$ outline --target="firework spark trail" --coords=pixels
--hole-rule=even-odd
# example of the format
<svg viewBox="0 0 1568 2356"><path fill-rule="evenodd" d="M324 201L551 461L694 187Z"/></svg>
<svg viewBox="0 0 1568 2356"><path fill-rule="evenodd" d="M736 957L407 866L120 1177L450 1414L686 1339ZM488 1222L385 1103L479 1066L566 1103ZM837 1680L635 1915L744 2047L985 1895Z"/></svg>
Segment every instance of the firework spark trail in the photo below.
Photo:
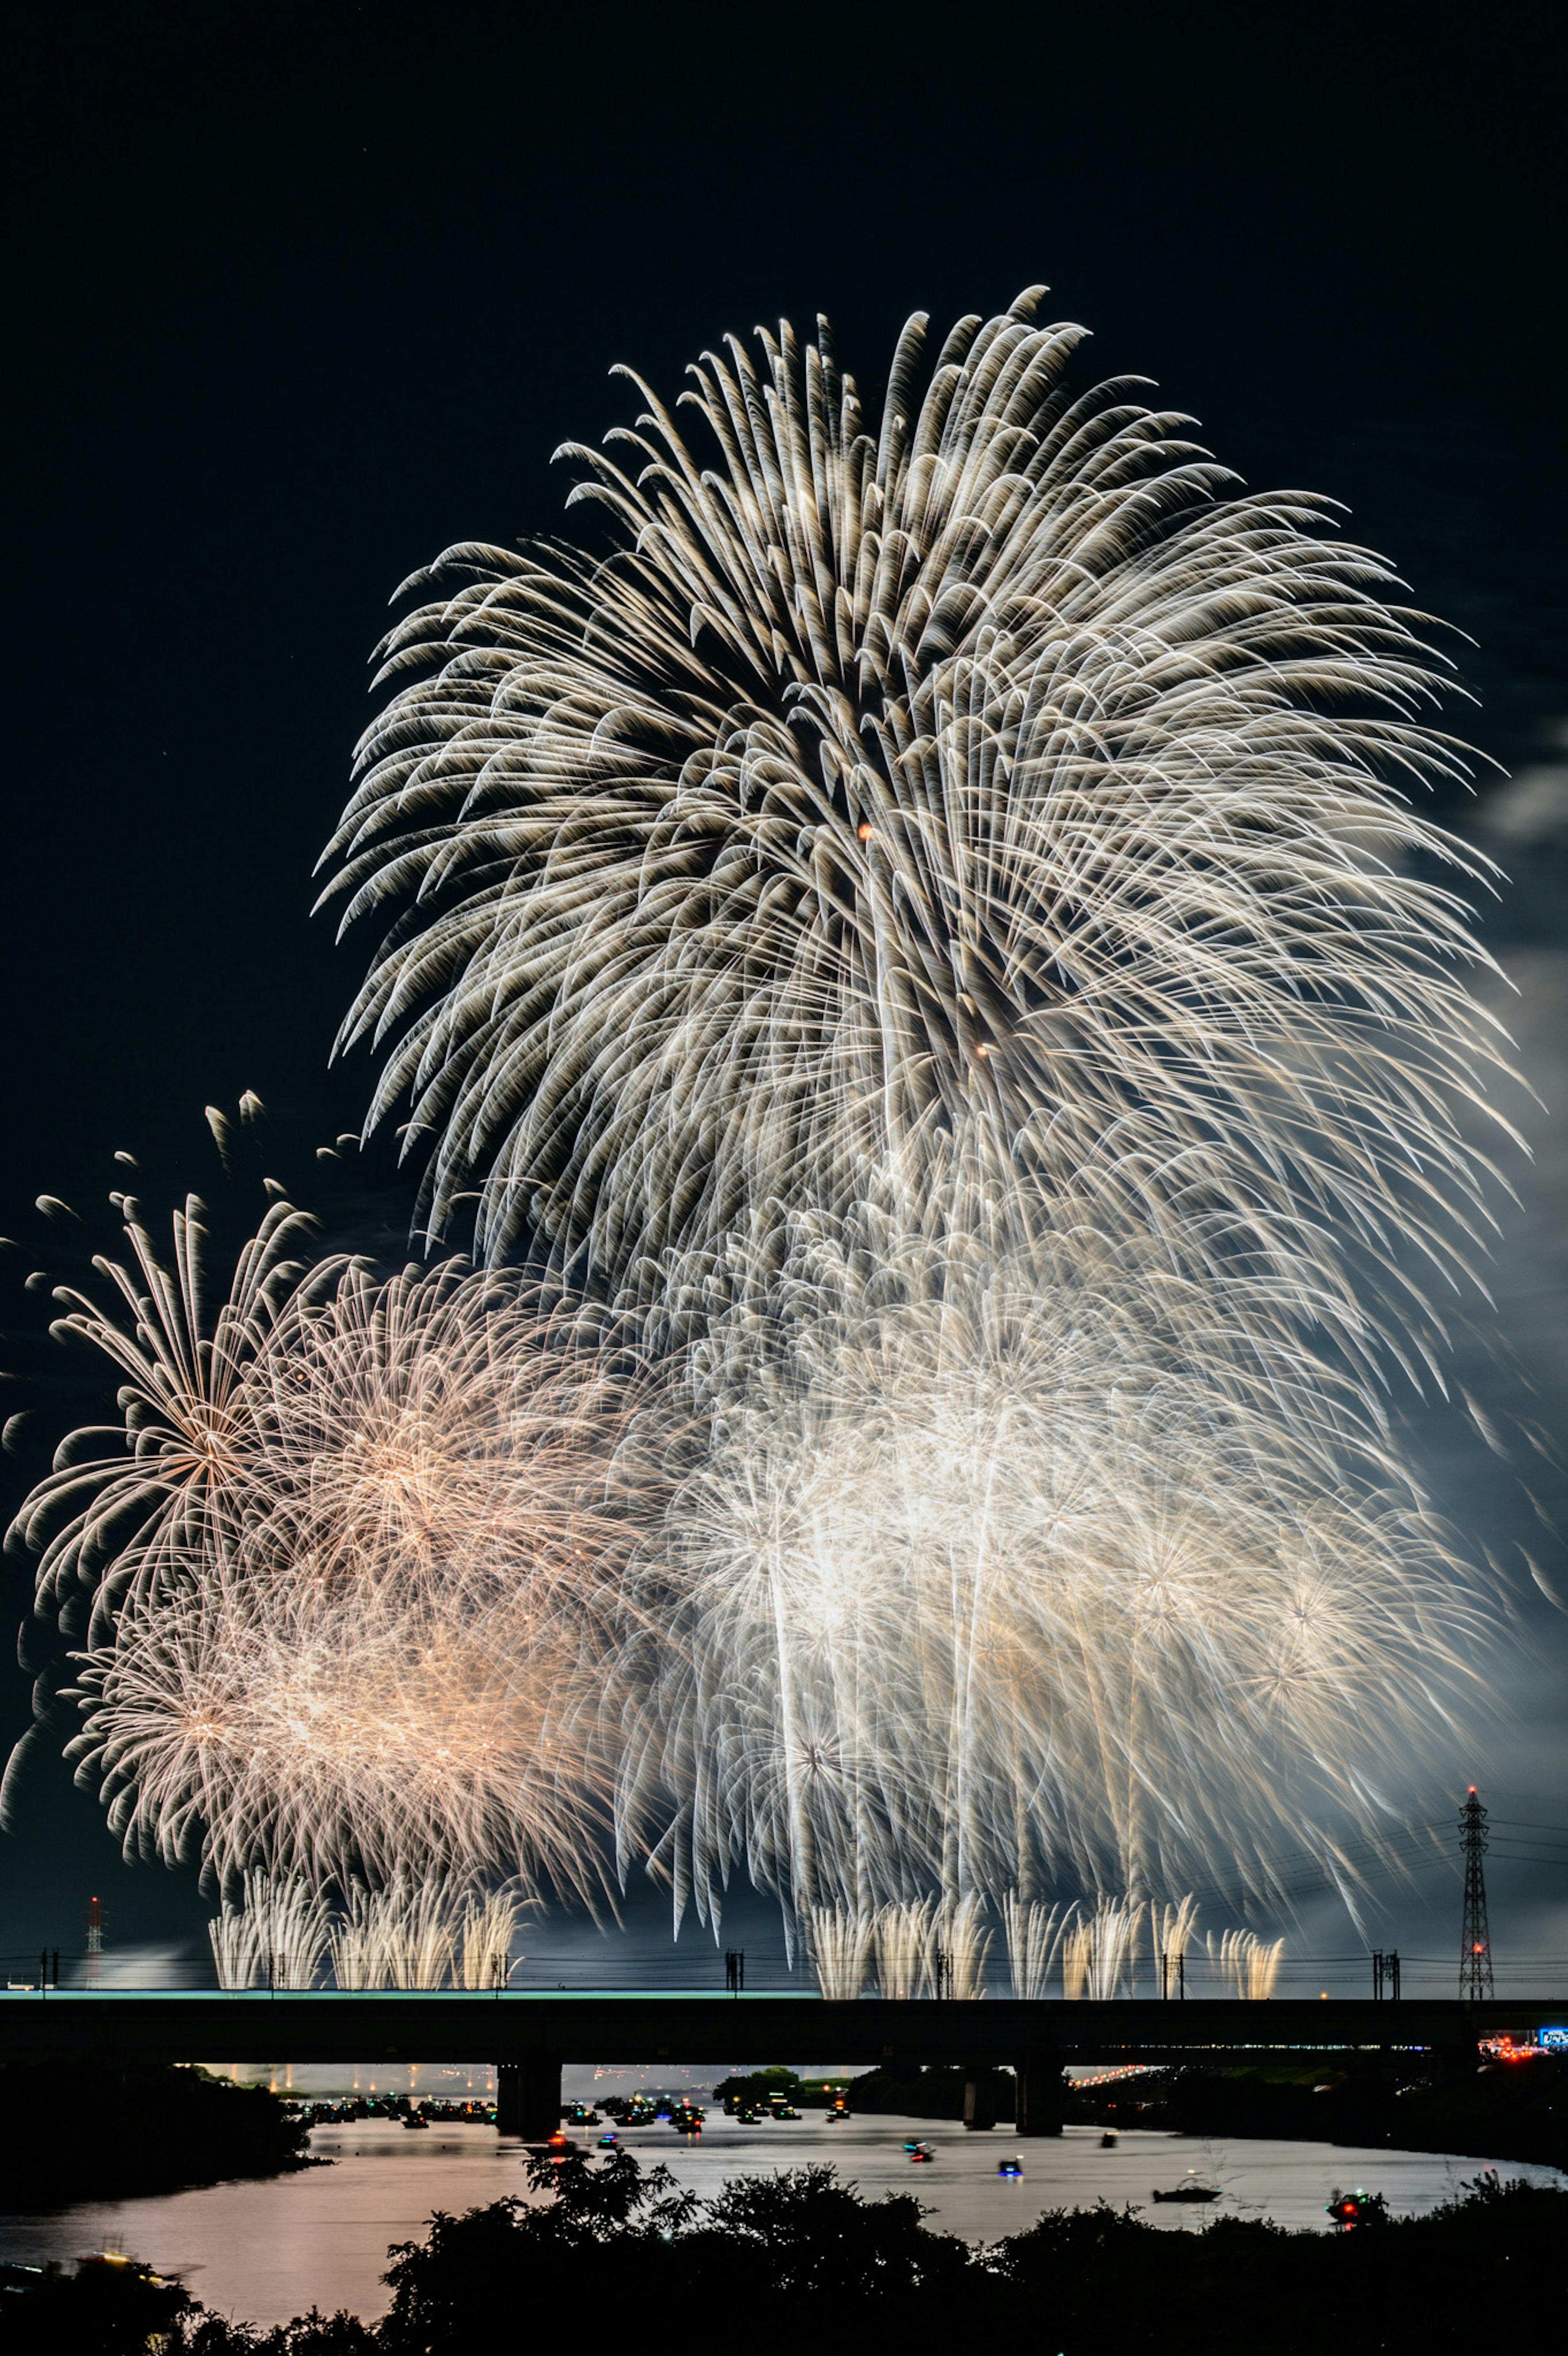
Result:
<svg viewBox="0 0 1568 2356"><path fill-rule="evenodd" d="M1073 392L1067 373L1082 329L1035 324L1037 288L998 318L961 322L920 384L924 320L906 329L875 429L822 336L802 352L789 327L690 370L701 452L639 379L646 412L600 452L572 446L616 550L453 548L409 585L442 587L385 641L389 703L362 743L359 785L329 852L346 919L402 905L342 1033L381 1053L372 1123L411 1095L410 1151L430 1151L424 1206L437 1230L478 1176L481 1247L495 1254L531 1228L608 1279L666 1284L659 1256L706 1248L771 1205L844 1212L875 1166L901 1168L910 1205L940 1140L960 1138L1024 1225L1058 1226L1063 1200L1103 1225L1152 1231L1177 1268L1250 1271L1266 1301L1360 1334L1371 1274L1388 1296L1385 1326L1434 1344L1404 1266L1417 1258L1444 1284L1479 1231L1484 1162L1460 1134L1459 1108L1479 1108L1499 1042L1464 982L1484 959L1459 901L1420 870L1481 878L1486 862L1412 814L1401 787L1465 774L1462 749L1420 723L1445 682L1379 558L1327 538L1326 503L1298 493L1249 494L1124 380Z"/></svg>
<svg viewBox="0 0 1568 2356"><path fill-rule="evenodd" d="M290 1215L271 1218L212 1326L224 1348L204 1339L197 1205L177 1226L183 1277L178 1293L163 1278L146 1234L130 1230L147 1292L134 1301L135 1338L79 1300L65 1323L134 1375L121 1398L135 1453L67 1460L26 1505L18 1528L42 1550L40 1597L61 1610L68 1573L108 1594L77 1667L79 1779L99 1783L125 1847L173 1860L197 1854L223 1879L260 1863L318 1885L359 1872L387 1880L407 1870L518 1867L592 1898L608 1772L600 1737L619 1699L614 1664L628 1657L617 1592L631 1505L649 1470L634 1435L648 1384L634 1358L594 1321L547 1304L524 1286L449 1264L382 1280L342 1258L278 1283L253 1314L260 1243L299 1232ZM221 1449L200 1455L188 1435L211 1427L215 1365L221 1371Z"/></svg>

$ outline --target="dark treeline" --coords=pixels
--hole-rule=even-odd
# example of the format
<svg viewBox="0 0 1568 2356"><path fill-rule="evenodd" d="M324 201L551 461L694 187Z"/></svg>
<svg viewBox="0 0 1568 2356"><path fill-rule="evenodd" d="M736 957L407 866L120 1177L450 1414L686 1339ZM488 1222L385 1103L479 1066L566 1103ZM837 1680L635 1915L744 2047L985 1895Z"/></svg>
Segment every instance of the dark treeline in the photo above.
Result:
<svg viewBox="0 0 1568 2356"><path fill-rule="evenodd" d="M1105 2125L1171 2128L1187 2134L1240 2136L1474 2155L1488 2158L1541 2162L1568 2169L1568 2058L1546 2055L1514 2062L1466 2059L1435 2068L1427 2056L1359 2055L1342 2065L1266 2066L1222 2071L1188 2068L1077 2093L1068 2116Z"/></svg>
<svg viewBox="0 0 1568 2356"><path fill-rule="evenodd" d="M852 2110L874 2115L898 2115L936 2120L962 2119L967 2072L958 2066L905 2064L875 2068L855 2078L848 2092ZM993 2085L998 2116L1012 2117L1015 2084L1010 2072L994 2072Z"/></svg>
<svg viewBox="0 0 1568 2356"><path fill-rule="evenodd" d="M1181 2068L1066 2090L1065 2116L1073 2123L1471 2155L1479 2158L1536 2161L1568 2169L1568 2057L1543 2055L1515 2062L1465 2059L1441 2062L1418 2052L1356 2055L1346 2062L1225 2069ZM958 2067L880 2067L853 2081L849 2100L856 2112L947 2120L962 2118L967 2072ZM1015 2084L1010 2073L998 2072L990 2088L995 2116L1011 2117Z"/></svg>
<svg viewBox="0 0 1568 2356"><path fill-rule="evenodd" d="M1031 2230L983 2249L923 2228L921 2204L908 2194L867 2201L827 2167L734 2180L712 2201L678 2190L669 2172L617 2151L599 2163L581 2155L528 2161L535 2204L510 2198L457 2217L435 2214L425 2240L390 2251L391 2310L377 2325L313 2314L268 2332L229 2324L144 2269L88 2262L72 2273L0 2269L0 2332L9 2356L138 2356L150 2347L187 2356L442 2356L450 2351L524 2350L571 2329L726 2338L750 2351L798 2351L806 2334L849 2330L863 2350L934 2344L959 2331L1005 2335L1005 2344L1045 2356L1105 2350L1186 2356L1249 2345L1275 2356L1352 2356L1518 2344L1525 2323L1552 2310L1567 2211L1562 2192L1481 2179L1425 2219L1375 2222L1344 2233L1294 2233L1260 2222L1219 2219L1198 2231L1163 2230L1112 2207L1047 2212Z"/></svg>
<svg viewBox="0 0 1568 2356"><path fill-rule="evenodd" d="M155 2062L89 2063L58 2060L24 2060L0 2064L0 2112L8 2125L0 2147L0 2210L15 2211L158 2192L233 2178L272 2176L304 2164L308 2129L264 2088L231 2084L198 2070Z"/></svg>

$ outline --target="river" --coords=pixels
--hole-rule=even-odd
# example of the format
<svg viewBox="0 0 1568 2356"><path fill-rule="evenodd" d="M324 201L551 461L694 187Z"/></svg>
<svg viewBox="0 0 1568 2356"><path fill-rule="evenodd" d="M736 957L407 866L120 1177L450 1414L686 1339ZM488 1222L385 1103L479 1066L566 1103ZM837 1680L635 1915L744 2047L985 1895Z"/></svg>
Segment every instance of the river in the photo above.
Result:
<svg viewBox="0 0 1568 2356"><path fill-rule="evenodd" d="M1125 2131L1114 2150L1101 2149L1098 2129L1069 2127L1061 2138L1015 2140L1010 2126L972 2134L953 2124L867 2116L831 2128L811 2113L800 2122L745 2126L714 2115L700 2139L679 2138L666 2125L630 2132L622 2140L646 2162L663 2161L682 2184L710 2194L729 2176L830 2159L869 2195L912 2190L929 2206L932 2228L987 2241L1024 2229L1048 2207L1131 2201L1156 2225L1192 2231L1215 2213L1271 2218L1287 2226L1328 2229L1324 2207L1336 2187L1382 2191L1396 2216L1430 2211L1486 2164L1484 2159L1293 2143ZM381 2278L390 2242L419 2238L433 2210L459 2211L523 2190L521 2146L481 2125L452 2125L413 2135L393 2122L315 2129L311 2147L334 2165L273 2180L242 2182L0 2220L0 2259L34 2265L100 2249L122 2250L180 2277L209 2308L238 2319L270 2326L315 2306L375 2318L388 2302ZM1222 2188L1212 2207L1153 2205L1152 2190L1177 2183L1193 2170ZM1553 2169L1506 2162L1500 2171L1548 2185L1565 2181ZM931 2165L913 2165L903 2147L906 2136L923 2137L937 2154ZM1019 2154L1023 2177L999 2178L998 2160Z"/></svg>

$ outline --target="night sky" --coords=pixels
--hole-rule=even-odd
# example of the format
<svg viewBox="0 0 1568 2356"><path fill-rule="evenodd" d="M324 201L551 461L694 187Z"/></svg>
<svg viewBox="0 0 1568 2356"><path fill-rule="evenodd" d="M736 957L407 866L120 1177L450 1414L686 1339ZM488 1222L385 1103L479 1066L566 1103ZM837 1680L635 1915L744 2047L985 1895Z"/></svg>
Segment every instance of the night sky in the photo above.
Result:
<svg viewBox="0 0 1568 2356"><path fill-rule="evenodd" d="M1561 165L1543 9L1323 11L1237 39L1240 16L1029 11L1026 37L990 11L957 11L939 28L899 12L645 14L628 28L598 11L325 8L41 12L11 62L12 602L0 958L5 966L1 1290L6 1412L32 1411L0 1473L8 1516L64 1430L112 1400L87 1361L47 1342L48 1287L114 1241L115 1148L137 1156L136 1194L155 1229L193 1185L227 1235L254 1223L263 1169L323 1214L328 1242L396 1254L414 1191L380 1149L352 1169L314 1156L363 1113L369 1063L328 1070L330 1044L370 935L339 950L313 905L312 867L341 807L373 648L397 583L451 541L558 530L569 477L550 454L628 416L632 395L607 372L625 360L672 394L684 363L727 331L822 311L867 396L909 311L946 323L1047 283L1047 316L1087 322L1099 370L1138 369L1249 479L1306 486L1345 500L1355 535L1395 557L1417 601L1473 636L1462 667L1483 708L1455 723L1515 776L1443 815L1485 840L1518 880L1486 927L1521 990L1508 1016L1540 1097L1496 1259L1495 1315L1479 1306L1458 1355L1477 1397L1568 1433L1568 763ZM1509 1713L1412 1810L1441 1824L1471 1780L1520 1836L1491 1862L1498 1969L1568 1955L1564 1875L1523 1827L1568 1826L1567 1622L1523 1579ZM52 1752L32 1766L0 1850L0 1950L79 1949L89 1893L104 1899L111 1947L199 1951L207 1910L193 1876L124 1866L96 1808ZM1434 1411L1413 1435L1441 1501L1494 1548L1523 1537L1565 1597L1568 1563L1509 1471ZM1457 1949L1457 1882L1434 1867L1374 1889L1368 1936L1434 1955ZM225 1179L202 1118L252 1087L269 1108L260 1160ZM1307 1901L1293 1942L1328 1954L1361 1944L1337 1902ZM4 1740L27 1724L29 1680L4 1681ZM1568 1526L1568 1482L1538 1467L1541 1508ZM0 1618L22 1619L31 1579L13 1556ZM40 1215L41 1192L71 1204L81 1222Z"/></svg>

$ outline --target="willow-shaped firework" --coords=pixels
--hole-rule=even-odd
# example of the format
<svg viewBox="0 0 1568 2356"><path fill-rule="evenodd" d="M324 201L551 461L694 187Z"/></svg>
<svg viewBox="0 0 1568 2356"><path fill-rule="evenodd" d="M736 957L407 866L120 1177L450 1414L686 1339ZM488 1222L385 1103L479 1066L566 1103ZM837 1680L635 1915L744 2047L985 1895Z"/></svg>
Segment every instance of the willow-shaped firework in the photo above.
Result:
<svg viewBox="0 0 1568 2356"><path fill-rule="evenodd" d="M199 1285L199 1205L177 1224L183 1288L169 1288L145 1232L130 1231L147 1292L111 1268L135 1317L134 1336L82 1299L65 1321L133 1376L120 1396L135 1451L67 1462L29 1500L18 1526L43 1548L40 1591L58 1605L67 1568L99 1581L92 1644L75 1658L83 1727L70 1747L82 1780L99 1782L124 1845L172 1860L199 1853L221 1878L261 1865L312 1882L511 1864L591 1896L607 1775L599 1739L626 1648L617 1594L632 1494L648 1468L630 1437L643 1376L603 1331L516 1284L447 1264L384 1280L341 1258L258 1294L257 1269L278 1260L252 1248L208 1340ZM192 1433L211 1428L221 1371L221 1444L193 1468ZM263 1233L269 1248L298 1227L279 1214Z"/></svg>
<svg viewBox="0 0 1568 2356"><path fill-rule="evenodd" d="M493 1254L530 1228L615 1281L670 1248L702 1250L767 1205L844 1210L890 1162L918 1201L933 1141L952 1138L994 1176L1023 1228L1079 1215L1153 1232L1183 1267L1249 1269L1311 1315L1362 1314L1345 1263L1361 1245L1394 1296L1402 1247L1449 1260L1477 1214L1483 1164L1455 1121L1496 1046L1464 983L1482 956L1432 863L1473 879L1485 862L1412 813L1400 786L1463 773L1460 750L1419 722L1442 681L1380 558L1330 538L1326 502L1294 492L1248 494L1128 380L1070 389L1079 327L1036 325L1034 289L1003 316L958 324L921 383L924 319L912 320L894 354L879 424L870 425L826 338L801 351L789 327L691 369L696 445L639 378L647 411L601 453L569 445L611 534L607 552L458 545L405 586L440 586L384 643L389 702L362 742L358 785L330 852L346 918L403 905L342 1032L382 1051L372 1121L411 1097L410 1150L429 1147L425 1209L438 1230L478 1175L480 1247Z"/></svg>

